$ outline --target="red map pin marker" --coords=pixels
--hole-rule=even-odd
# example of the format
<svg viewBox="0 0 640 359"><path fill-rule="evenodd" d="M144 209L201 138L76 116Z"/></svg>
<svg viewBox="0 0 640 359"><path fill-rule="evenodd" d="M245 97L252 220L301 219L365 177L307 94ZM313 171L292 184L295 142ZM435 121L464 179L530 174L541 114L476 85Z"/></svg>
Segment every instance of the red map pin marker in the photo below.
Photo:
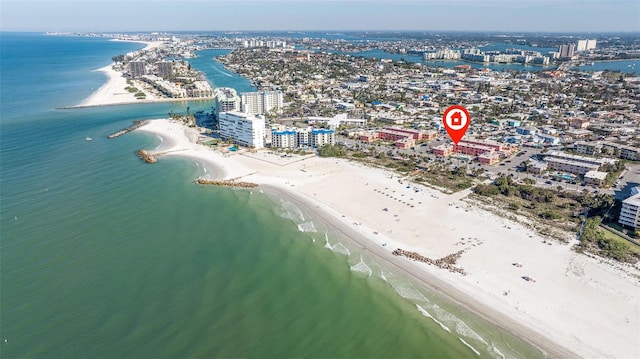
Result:
<svg viewBox="0 0 640 359"><path fill-rule="evenodd" d="M469 126L470 122L470 115L466 108L457 104L446 109L443 116L443 124L447 132L452 140L456 145L461 140Z"/></svg>

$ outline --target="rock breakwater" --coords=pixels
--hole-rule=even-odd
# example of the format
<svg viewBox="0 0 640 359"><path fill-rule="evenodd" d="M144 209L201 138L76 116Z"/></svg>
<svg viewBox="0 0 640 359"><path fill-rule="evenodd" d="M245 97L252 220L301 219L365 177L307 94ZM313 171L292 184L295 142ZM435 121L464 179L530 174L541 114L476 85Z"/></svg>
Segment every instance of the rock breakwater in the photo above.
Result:
<svg viewBox="0 0 640 359"><path fill-rule="evenodd" d="M157 162L157 158L151 153L145 150L138 150L136 153L138 157L147 163L148 163L152 164Z"/></svg>
<svg viewBox="0 0 640 359"><path fill-rule="evenodd" d="M254 188L258 186L258 184L249 182L229 180L211 180L199 178L195 182L202 185L211 185L228 187L249 188Z"/></svg>
<svg viewBox="0 0 640 359"><path fill-rule="evenodd" d="M132 125L124 129L107 136L108 139L112 139L120 136L132 131L145 125L150 121L148 120L142 120L144 121L137 120L139 121L134 121Z"/></svg>
<svg viewBox="0 0 640 359"><path fill-rule="evenodd" d="M394 255L399 256L403 256L416 261L426 263L444 269L448 270L455 273L459 273L463 275L467 274L463 269L455 266L456 262L465 251L464 249L451 254L439 259L433 259L423 256L416 252L406 251L402 249L398 248L391 253Z"/></svg>

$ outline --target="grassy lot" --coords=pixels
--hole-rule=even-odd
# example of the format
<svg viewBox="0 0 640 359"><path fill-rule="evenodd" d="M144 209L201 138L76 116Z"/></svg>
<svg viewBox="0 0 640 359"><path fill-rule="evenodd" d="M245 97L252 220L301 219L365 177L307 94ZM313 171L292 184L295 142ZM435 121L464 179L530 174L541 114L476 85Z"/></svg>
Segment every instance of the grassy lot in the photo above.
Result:
<svg viewBox="0 0 640 359"><path fill-rule="evenodd" d="M598 228L599 231L603 234L605 238L614 242L627 244L630 248L630 251L634 253L638 256L640 256L640 246L637 245L631 242L626 240L626 239L603 228Z"/></svg>

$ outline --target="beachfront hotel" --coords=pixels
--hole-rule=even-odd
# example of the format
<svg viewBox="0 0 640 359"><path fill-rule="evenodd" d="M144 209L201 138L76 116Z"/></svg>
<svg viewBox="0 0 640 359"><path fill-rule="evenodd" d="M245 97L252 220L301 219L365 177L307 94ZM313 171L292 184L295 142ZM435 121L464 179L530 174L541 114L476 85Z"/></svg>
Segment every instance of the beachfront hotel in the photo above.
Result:
<svg viewBox="0 0 640 359"><path fill-rule="evenodd" d="M215 113L219 115L223 112L237 112L241 110L241 100L238 96L236 90L232 88L220 87L215 89L213 93L214 97L214 105Z"/></svg>
<svg viewBox="0 0 640 359"><path fill-rule="evenodd" d="M280 91L260 91L258 92L249 92L241 94L241 102L242 112L253 115L262 114L266 114L274 110L278 114L282 114L283 104L283 93Z"/></svg>
<svg viewBox="0 0 640 359"><path fill-rule="evenodd" d="M264 118L255 117L247 114L235 111L223 112L219 113L220 137L224 140L230 140L235 144L247 147L260 148L264 148L265 130L265 122Z"/></svg>

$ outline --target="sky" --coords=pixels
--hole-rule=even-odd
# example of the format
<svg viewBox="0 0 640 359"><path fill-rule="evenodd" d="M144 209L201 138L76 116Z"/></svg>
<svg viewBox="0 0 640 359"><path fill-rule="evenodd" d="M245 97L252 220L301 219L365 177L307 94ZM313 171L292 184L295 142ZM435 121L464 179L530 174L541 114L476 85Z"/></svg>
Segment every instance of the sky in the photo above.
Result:
<svg viewBox="0 0 640 359"><path fill-rule="evenodd" d="M406 30L447 31L549 32L640 32L640 0L634 0L263 0L19 0L0 0L0 31L67 31L90 32L177 31L259 30Z"/></svg>

